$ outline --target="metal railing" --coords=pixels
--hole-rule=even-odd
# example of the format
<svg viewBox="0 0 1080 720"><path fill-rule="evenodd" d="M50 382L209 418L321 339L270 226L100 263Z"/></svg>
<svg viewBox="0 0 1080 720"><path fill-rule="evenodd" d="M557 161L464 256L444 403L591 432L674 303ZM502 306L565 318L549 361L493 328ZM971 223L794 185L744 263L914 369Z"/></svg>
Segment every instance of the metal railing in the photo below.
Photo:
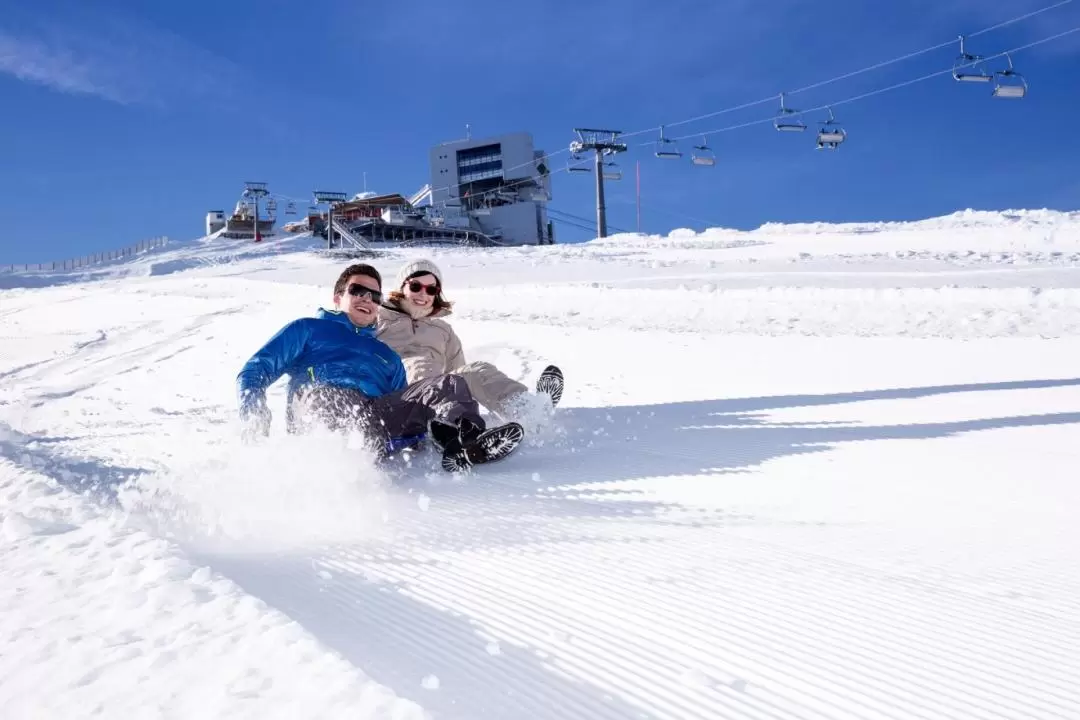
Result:
<svg viewBox="0 0 1080 720"><path fill-rule="evenodd" d="M332 230L337 232L340 237L348 241L355 249L362 250L370 250L368 244L335 216L332 221Z"/></svg>
<svg viewBox="0 0 1080 720"><path fill-rule="evenodd" d="M37 271L73 270L131 257L138 255L150 250L159 248L168 244L169 240L167 236L161 236L142 241L134 245L118 250L99 253L48 263L24 264L12 264L0 265L0 270L7 269L12 272L20 271L24 272Z"/></svg>

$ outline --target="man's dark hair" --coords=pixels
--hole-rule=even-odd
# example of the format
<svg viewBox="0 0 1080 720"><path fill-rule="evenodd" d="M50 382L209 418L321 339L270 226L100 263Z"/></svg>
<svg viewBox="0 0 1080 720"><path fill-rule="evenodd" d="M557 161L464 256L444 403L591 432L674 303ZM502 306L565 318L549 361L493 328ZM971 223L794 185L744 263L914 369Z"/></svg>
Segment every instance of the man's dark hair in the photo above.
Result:
<svg viewBox="0 0 1080 720"><path fill-rule="evenodd" d="M361 275L370 277L376 280L381 288L382 282L381 276L377 270L372 266L367 264L360 263L351 265L342 271L335 284L334 289L334 295L342 295L346 290L349 278L355 275Z"/></svg>

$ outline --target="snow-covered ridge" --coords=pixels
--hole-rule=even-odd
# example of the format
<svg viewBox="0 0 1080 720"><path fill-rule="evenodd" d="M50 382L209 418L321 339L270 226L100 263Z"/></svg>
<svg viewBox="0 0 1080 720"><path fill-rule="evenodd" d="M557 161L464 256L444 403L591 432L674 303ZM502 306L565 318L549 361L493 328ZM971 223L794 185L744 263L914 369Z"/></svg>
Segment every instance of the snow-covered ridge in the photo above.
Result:
<svg viewBox="0 0 1080 720"><path fill-rule="evenodd" d="M584 243L538 247L533 246L465 251L468 255L553 262L578 260L582 258L641 261L640 253L664 250L670 253L648 258L656 266L687 259L713 264L750 263L774 260L793 262L824 258L859 261L884 259L911 260L938 260L951 263L1068 264L1080 262L1080 213L1041 209L1037 210L967 211L916 221L857 223L767 223L751 232L713 227L700 232L679 228L664 236L622 233ZM137 257L117 260L71 271L13 271L7 266L0 267L0 289L32 287L115 278L164 275L191 270L203 270L243 262L260 262L269 269L303 256L312 257L321 251L323 242L306 234L280 236L257 244L250 241L202 237L149 251ZM409 250L387 250L383 255L392 258L418 254ZM419 253L461 255L456 250L438 249ZM675 252L685 250L704 254L691 257Z"/></svg>
<svg viewBox="0 0 1080 720"><path fill-rule="evenodd" d="M741 256L764 257L798 249L817 254L929 251L971 253L1002 251L1080 251L1080 212L1045 210L1015 210L996 212L968 210L941 217L912 221L857 223L767 223L754 230L745 231L721 228L710 228L700 232L688 229L677 229L665 236L645 236L634 234L617 234L592 243L616 246L643 246L695 249L749 248Z"/></svg>
<svg viewBox="0 0 1080 720"><path fill-rule="evenodd" d="M976 228L1060 227L1065 225L1080 226L1080 212L1043 209L1022 209L995 211L983 211L968 209L943 216L913 221L889 221L838 223L765 223L755 232L766 232L775 234L792 233L796 234L807 233L861 233L912 230L916 231L935 230L950 230Z"/></svg>

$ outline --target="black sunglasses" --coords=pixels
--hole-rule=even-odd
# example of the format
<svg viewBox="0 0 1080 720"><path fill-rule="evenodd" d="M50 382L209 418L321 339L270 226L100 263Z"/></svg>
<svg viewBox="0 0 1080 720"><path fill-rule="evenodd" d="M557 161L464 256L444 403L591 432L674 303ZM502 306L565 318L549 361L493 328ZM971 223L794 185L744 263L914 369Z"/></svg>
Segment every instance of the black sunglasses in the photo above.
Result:
<svg viewBox="0 0 1080 720"><path fill-rule="evenodd" d="M425 285L417 281L411 281L408 286L409 290L412 292L417 293L423 290L430 296L437 296L440 290L437 284Z"/></svg>
<svg viewBox="0 0 1080 720"><path fill-rule="evenodd" d="M350 296L359 297L366 295L370 297L373 303L380 304L382 297L382 293L377 290L373 290L357 283L348 285L347 292Z"/></svg>

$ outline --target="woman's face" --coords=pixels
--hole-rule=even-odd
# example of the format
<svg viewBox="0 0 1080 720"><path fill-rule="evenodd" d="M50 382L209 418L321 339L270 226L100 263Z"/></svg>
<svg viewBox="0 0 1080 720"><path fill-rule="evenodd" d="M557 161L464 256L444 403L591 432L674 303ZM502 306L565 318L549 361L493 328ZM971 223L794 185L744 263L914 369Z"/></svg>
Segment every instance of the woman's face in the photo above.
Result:
<svg viewBox="0 0 1080 720"><path fill-rule="evenodd" d="M439 291L438 282L431 273L411 278L404 283L402 290L406 302L414 306L422 308L431 308Z"/></svg>

